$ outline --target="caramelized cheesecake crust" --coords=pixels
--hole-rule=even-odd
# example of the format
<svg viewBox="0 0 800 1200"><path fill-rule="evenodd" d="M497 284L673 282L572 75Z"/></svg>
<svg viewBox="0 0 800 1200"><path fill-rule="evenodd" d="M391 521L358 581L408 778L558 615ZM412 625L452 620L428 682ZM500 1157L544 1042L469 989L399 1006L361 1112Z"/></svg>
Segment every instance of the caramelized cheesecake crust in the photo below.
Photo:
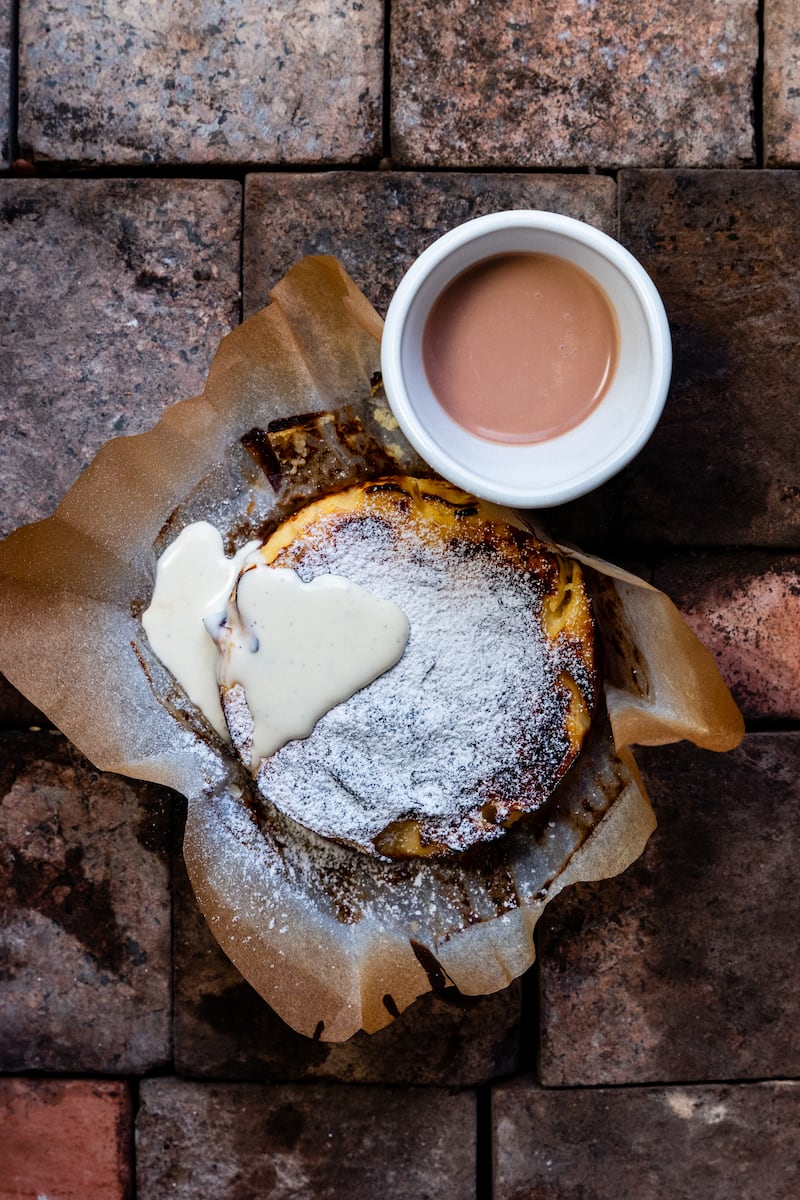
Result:
<svg viewBox="0 0 800 1200"><path fill-rule="evenodd" d="M325 715L306 739L286 745L256 766L257 785L265 798L318 834L387 858L449 854L499 836L523 814L542 808L579 753L594 711L597 686L593 619L580 565L550 549L504 514L442 481L395 477L351 488L316 501L280 525L258 551L265 566L293 568L305 580L327 573L343 575L395 601L407 613L412 629L403 659L382 677ZM239 688L223 690L222 701L234 745L244 751L248 738L247 712Z"/></svg>

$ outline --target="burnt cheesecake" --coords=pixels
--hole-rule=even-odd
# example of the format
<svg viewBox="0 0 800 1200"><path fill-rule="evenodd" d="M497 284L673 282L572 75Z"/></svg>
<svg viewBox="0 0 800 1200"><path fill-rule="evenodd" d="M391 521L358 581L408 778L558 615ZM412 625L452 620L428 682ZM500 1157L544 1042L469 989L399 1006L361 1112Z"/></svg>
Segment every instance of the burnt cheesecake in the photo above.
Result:
<svg viewBox="0 0 800 1200"><path fill-rule="evenodd" d="M253 757L253 722L246 689L224 662L219 671L222 704L233 745L253 772L262 798L319 835L386 858L452 854L501 836L518 818L543 807L579 754L594 712L598 688L592 608L580 565L544 544L511 516L439 480L395 477L363 484L316 500L280 525L249 560L242 572L290 570L305 584L331 575L392 606L406 616L406 632L389 668L323 713L307 736L290 739L269 754ZM264 680L270 703L281 706L280 689ZM235 620L241 576L229 602L229 619Z"/></svg>

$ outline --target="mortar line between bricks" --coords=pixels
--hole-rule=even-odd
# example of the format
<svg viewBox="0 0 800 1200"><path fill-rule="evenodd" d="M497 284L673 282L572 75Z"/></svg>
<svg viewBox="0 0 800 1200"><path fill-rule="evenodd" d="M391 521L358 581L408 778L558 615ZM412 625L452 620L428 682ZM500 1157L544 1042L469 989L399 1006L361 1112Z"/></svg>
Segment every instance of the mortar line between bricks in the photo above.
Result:
<svg viewBox="0 0 800 1200"><path fill-rule="evenodd" d="M713 1088L728 1087L735 1088L800 1083L800 1075L777 1075L748 1078L676 1079L657 1079L638 1081L586 1083L546 1083L538 1079L533 1081L544 1091L556 1093L564 1092L630 1091ZM524 1077L523 1075L515 1075L511 1082Z"/></svg>
<svg viewBox="0 0 800 1200"><path fill-rule="evenodd" d="M476 1104L475 1200L492 1200L494 1190L492 1104L492 1085L488 1084L475 1088Z"/></svg>
<svg viewBox="0 0 800 1200"><path fill-rule="evenodd" d="M128 1185L124 1200L136 1200L138 1191L137 1184L136 1135L136 1128L140 1105L140 1092L141 1076L129 1076L127 1081L130 1089L130 1127L127 1148L129 1171L129 1178Z"/></svg>
<svg viewBox="0 0 800 1200"><path fill-rule="evenodd" d="M177 1077L176 1030L177 1021L176 986L176 864L183 855L183 840L186 818L186 800L178 794L171 793L168 828L168 866L170 933L169 944L169 1060L164 1073L170 1072Z"/></svg>
<svg viewBox="0 0 800 1200"><path fill-rule="evenodd" d="M535 955L534 964L522 975L520 1004L519 1069L522 1073L528 1073L538 1076L539 1064L539 1049L542 1035L541 1022L539 951L537 928L534 928L533 935Z"/></svg>
<svg viewBox="0 0 800 1200"><path fill-rule="evenodd" d="M385 0L384 7L383 42L382 111L382 129L381 133L382 157L390 161L392 153L391 122L391 6L392 0Z"/></svg>
<svg viewBox="0 0 800 1200"><path fill-rule="evenodd" d="M766 0L758 0L756 14L758 43L756 64L753 76L753 111L754 155L756 168L761 169L765 168L765 147L766 143L764 127L764 92L765 70L765 50L766 42L765 19Z"/></svg>
<svg viewBox="0 0 800 1200"><path fill-rule="evenodd" d="M745 719L745 733L752 734L795 733L800 731L800 719L792 718L751 717Z"/></svg>
<svg viewBox="0 0 800 1200"><path fill-rule="evenodd" d="M169 1057L167 1066L173 1075L177 1074L176 1051L176 878L176 863L178 854L182 854L182 830L179 836L179 825L183 816L183 802L170 791L169 795L169 813L167 825L167 874L169 890L169 918L170 922L169 939L169 1028L168 1047Z"/></svg>
<svg viewBox="0 0 800 1200"><path fill-rule="evenodd" d="M402 173L426 175L560 176L610 178L614 181L621 170L679 170L683 168L659 167L641 168L636 166L622 167L567 166L555 164L547 166L531 166L484 164L459 165L393 164L389 167L381 165L381 160L370 159L362 162L323 163L316 161L293 163L269 163L239 162L211 164L203 163L77 163L66 160L36 160L27 162L25 170L7 170L0 172L0 177L20 177L47 180L87 179L91 180L144 179L240 181L249 175L285 175L351 173L369 174L380 173ZM711 166L682 169L696 171L739 171L747 168Z"/></svg>
<svg viewBox="0 0 800 1200"><path fill-rule="evenodd" d="M8 141L7 152L9 165L13 164L18 156L19 146L18 128L19 110L19 48L20 6L21 0L11 0L10 11L9 83L8 104Z"/></svg>
<svg viewBox="0 0 800 1200"><path fill-rule="evenodd" d="M243 323L245 311L244 297L245 279L245 249L244 245L246 224L246 177L239 182L240 195L239 254L238 266L239 286L239 307L238 312L239 324Z"/></svg>

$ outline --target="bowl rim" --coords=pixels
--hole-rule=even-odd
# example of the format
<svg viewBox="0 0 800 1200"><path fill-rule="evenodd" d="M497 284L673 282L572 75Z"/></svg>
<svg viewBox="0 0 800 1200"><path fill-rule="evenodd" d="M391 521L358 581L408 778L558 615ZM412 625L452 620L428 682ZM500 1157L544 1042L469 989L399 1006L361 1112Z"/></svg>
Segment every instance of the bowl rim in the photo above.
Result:
<svg viewBox="0 0 800 1200"><path fill-rule="evenodd" d="M672 361L672 344L667 316L660 294L642 264L620 242L591 224L566 215L538 209L519 209L494 212L462 222L436 239L413 261L395 290L386 313L381 344L381 367L388 404L403 433L423 459L450 482L484 499L521 508L551 507L588 493L613 476L636 456L651 436L661 416L669 389ZM480 242L493 234L511 229L542 231L577 242L607 260L626 279L640 305L649 334L652 360L650 385L642 391L641 416L633 432L600 458L578 468L559 485L535 483L533 470L531 486L516 486L492 473L457 460L432 435L410 397L403 369L403 336L414 301L432 272L463 248L474 242L477 252L472 262L461 263L445 280L444 287L463 270L494 253L514 252L505 250L479 252ZM505 445L509 452L535 455L556 442L558 438L525 446ZM468 433L464 440L475 442L477 451L485 440Z"/></svg>

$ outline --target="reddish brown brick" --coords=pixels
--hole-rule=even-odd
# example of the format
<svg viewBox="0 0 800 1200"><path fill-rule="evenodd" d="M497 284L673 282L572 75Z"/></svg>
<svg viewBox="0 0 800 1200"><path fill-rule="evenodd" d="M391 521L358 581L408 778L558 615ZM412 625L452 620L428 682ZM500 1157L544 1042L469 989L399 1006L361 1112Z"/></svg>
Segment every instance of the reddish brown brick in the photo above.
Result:
<svg viewBox="0 0 800 1200"><path fill-rule="evenodd" d="M663 295L672 329L674 349L673 383L663 417L650 442L629 468L575 509L574 523L594 530L603 521L615 540L663 541L680 546L768 546L795 550L800 543L800 425L796 418L796 381L800 372L800 281L793 265L800 256L800 226L795 218L800 198L800 174L793 172L651 172L623 172L620 198L621 240L640 258Z"/></svg>
<svg viewBox="0 0 800 1200"><path fill-rule="evenodd" d="M291 265L306 254L331 254L338 257L373 304L384 314L396 286L416 256L438 236L462 222L485 213L505 209L542 208L565 213L613 232L616 227L616 190L611 179L595 177L527 175L477 175L389 172L345 172L318 174L251 175L247 177L244 252L244 296L247 315L266 304L269 291Z"/></svg>
<svg viewBox="0 0 800 1200"><path fill-rule="evenodd" d="M124 1083L84 1080L4 1078L0 1080L0 1127L2 1131L2 1170L0 1174L0 1200L44 1200L45 1196L65 1200L127 1200L131 1178L132 1109L129 1091Z"/></svg>
<svg viewBox="0 0 800 1200"><path fill-rule="evenodd" d="M250 1084L192 1084L170 1079L154 1079L143 1082L137 1126L138 1195L151 1200L194 1200L198 1196L223 1196L228 1200L249 1200L258 1195L282 1200L297 1197L321 1200L357 1196L364 1200L416 1200L427 1195L442 1200L467 1200L475 1195L475 1096L432 1089L399 1089L308 1085L268 1087Z"/></svg>
<svg viewBox="0 0 800 1200"><path fill-rule="evenodd" d="M654 581L677 602L690 625L715 655L722 672L745 716L760 719L800 719L800 558L796 555L768 555L751 552L730 554L695 554L665 561L656 569Z"/></svg>
<svg viewBox="0 0 800 1200"><path fill-rule="evenodd" d="M522 1079L495 1089L493 1103L495 1166L495 1200L574 1200L617 1200L621 1197L641 1197L650 1200L732 1200L793 1200L800 1192L797 1132L800 1121L800 1085L796 1082L619 1089L543 1090Z"/></svg>
<svg viewBox="0 0 800 1200"><path fill-rule="evenodd" d="M321 5L312 0L280 0L267 6L251 0L228 5L222 0L167 0L156 6L66 4L55 15L49 0L30 0L20 10L20 141L25 152L35 159L91 163L146 163L353 162L380 152L382 83L383 7L379 0L348 0L338 5Z"/></svg>
<svg viewBox="0 0 800 1200"><path fill-rule="evenodd" d="M636 752L660 822L642 857L624 876L567 890L549 906L540 924L541 1022L541 1080L548 1085L585 1085L797 1076L800 1069L797 927L800 922L800 867L796 850L800 833L800 735L794 733L750 734L738 750L722 756L700 751L685 744Z"/></svg>
<svg viewBox="0 0 800 1200"><path fill-rule="evenodd" d="M316 1042L289 1028L238 973L219 948L200 914L181 862L177 862L174 874L175 1061L178 1074L197 1078L285 1080L324 1079L350 1083L412 1084L463 1086L510 1074L519 1066L520 983L490 997L461 997L452 989L443 994L423 996L388 1027L370 1036L361 1032L343 1044Z"/></svg>
<svg viewBox="0 0 800 1200"><path fill-rule="evenodd" d="M68 180L8 179L0 191L0 273L5 285L0 308L0 354L7 364L0 408L0 436L4 451L0 476L0 534L49 513L95 452L111 436L138 432L154 424L167 404L199 392L218 341L238 319L240 190L236 183L177 180Z"/></svg>
<svg viewBox="0 0 800 1200"><path fill-rule="evenodd" d="M108 1073L143 1071L161 1065L170 1055L170 904L167 846L170 818L164 790L95 771L60 734L4 734L0 762L0 959L5 963L0 981L0 1069Z"/></svg>
<svg viewBox="0 0 800 1200"><path fill-rule="evenodd" d="M765 153L768 165L777 166L800 165L800 13L795 0L766 0L764 8L764 70L763 97Z"/></svg>
<svg viewBox="0 0 800 1200"><path fill-rule="evenodd" d="M735 166L753 161L752 80L757 58L758 36L755 0L733 0L721 6L708 0L688 6L679 0L614 0L604 3L544 0L532 6L524 0L487 0L479 5L466 0L425 9L412 0L402 0L392 6L391 43L392 85L392 154L404 165L477 167L636 166Z"/></svg>

